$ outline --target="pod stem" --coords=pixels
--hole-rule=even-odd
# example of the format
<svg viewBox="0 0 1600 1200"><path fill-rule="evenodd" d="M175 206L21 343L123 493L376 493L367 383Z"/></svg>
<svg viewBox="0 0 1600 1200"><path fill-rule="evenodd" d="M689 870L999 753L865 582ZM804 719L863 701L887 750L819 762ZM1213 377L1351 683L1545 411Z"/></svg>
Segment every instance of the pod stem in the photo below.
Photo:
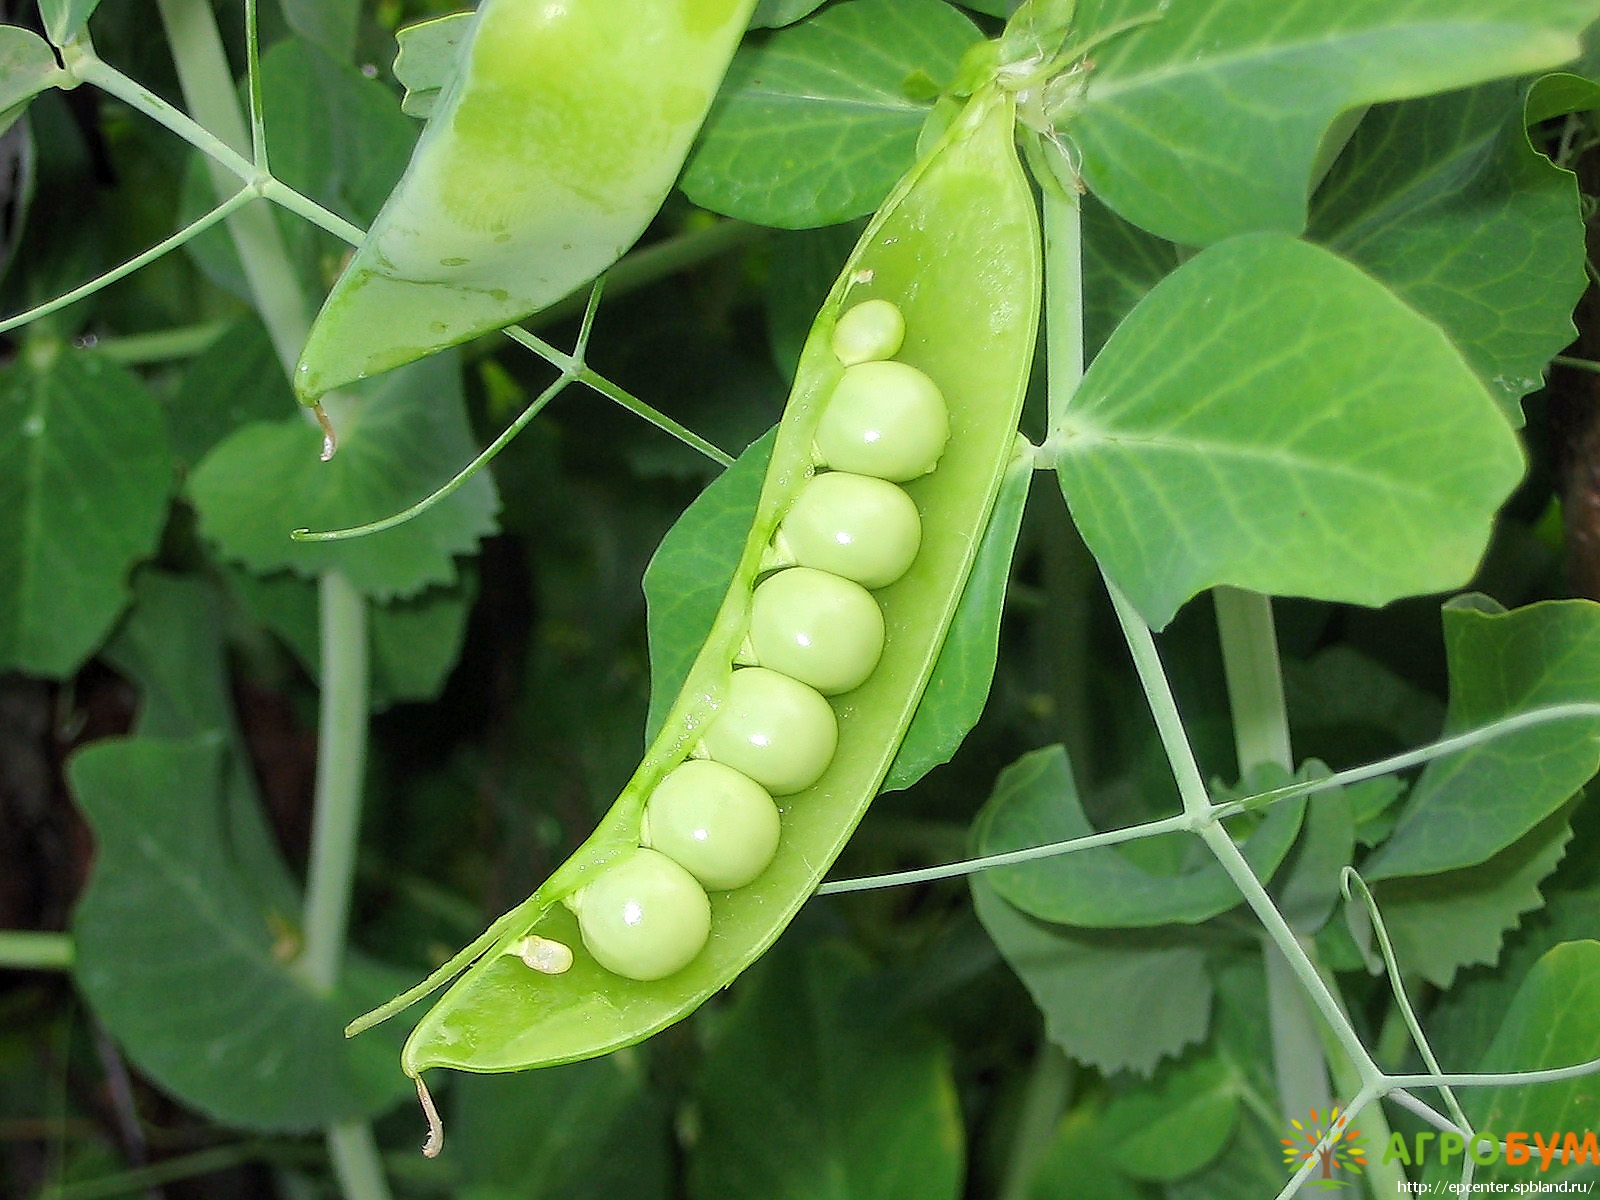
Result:
<svg viewBox="0 0 1600 1200"><path fill-rule="evenodd" d="M414 1077L418 1099L428 1125L428 1133L422 1149L422 1154L428 1158L436 1158L443 1150L445 1133L442 1120L429 1090L420 1074Z"/></svg>

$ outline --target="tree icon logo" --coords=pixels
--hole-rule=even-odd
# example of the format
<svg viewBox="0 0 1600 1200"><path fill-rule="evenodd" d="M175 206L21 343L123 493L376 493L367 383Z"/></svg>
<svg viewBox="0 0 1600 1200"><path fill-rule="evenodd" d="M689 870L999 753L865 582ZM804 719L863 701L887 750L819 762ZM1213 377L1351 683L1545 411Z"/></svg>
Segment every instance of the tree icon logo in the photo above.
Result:
<svg viewBox="0 0 1600 1200"><path fill-rule="evenodd" d="M1318 1173L1306 1182L1308 1186L1324 1189L1341 1188L1354 1182L1354 1177L1362 1174L1367 1161L1359 1130L1349 1126L1340 1127L1341 1109L1332 1107L1319 1114L1319 1109L1311 1108L1309 1121L1290 1119L1293 1136L1281 1139L1285 1164L1293 1170L1313 1161L1318 1163Z"/></svg>

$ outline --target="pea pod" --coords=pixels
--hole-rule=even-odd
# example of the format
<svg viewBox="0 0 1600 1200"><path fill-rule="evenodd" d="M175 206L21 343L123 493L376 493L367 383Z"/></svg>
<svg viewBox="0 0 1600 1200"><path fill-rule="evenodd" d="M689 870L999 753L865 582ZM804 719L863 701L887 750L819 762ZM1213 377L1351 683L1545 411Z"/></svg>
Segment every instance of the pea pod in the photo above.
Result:
<svg viewBox="0 0 1600 1200"><path fill-rule="evenodd" d="M530 899L494 926L492 945L418 1024L403 1051L403 1067L413 1077L434 1066L491 1072L576 1061L637 1042L687 1014L729 982L771 944L820 881L874 797L914 714L967 579L1015 441L1037 323L1040 283L1038 232L1032 195L1013 145L1014 105L1010 94L987 88L975 96L935 149L911 170L868 227L810 331L737 570L712 628L645 759L595 833ZM783 822L776 855L752 883L711 894L710 940L686 967L649 982L626 979L601 967L582 944L577 921L561 902L637 851L644 804L661 779L696 749L723 702L748 632L753 588L772 563L773 535L817 465L814 443L819 420L845 369L830 343L835 324L847 305L870 298L890 299L903 313L906 331L897 357L937 381L947 405L951 436L935 470L903 485L921 515L922 537L913 562L901 577L873 593L885 619L882 655L863 685L830 701L837 720L837 747L819 780L778 800ZM573 948L572 963L559 974L542 975L518 955L529 937Z"/></svg>
<svg viewBox="0 0 1600 1200"><path fill-rule="evenodd" d="M755 0L661 0L624 4L609 0L483 0L460 47L459 67L418 142L409 166L318 314L294 376L296 391L308 403L326 392L519 320L564 297L606 269L641 235L673 184L753 9Z"/></svg>

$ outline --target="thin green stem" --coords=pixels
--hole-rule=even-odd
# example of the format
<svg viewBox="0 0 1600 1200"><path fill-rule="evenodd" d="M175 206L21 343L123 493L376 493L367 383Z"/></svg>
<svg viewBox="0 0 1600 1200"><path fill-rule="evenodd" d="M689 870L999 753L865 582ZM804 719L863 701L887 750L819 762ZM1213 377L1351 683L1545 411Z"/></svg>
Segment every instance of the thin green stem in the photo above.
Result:
<svg viewBox="0 0 1600 1200"><path fill-rule="evenodd" d="M46 1189L40 1193L40 1200L108 1200L113 1197L150 1193L166 1185L198 1178L262 1160L285 1160L297 1162L304 1158L298 1146L251 1141L213 1147L167 1159L147 1166Z"/></svg>
<svg viewBox="0 0 1600 1200"><path fill-rule="evenodd" d="M1320 1028L1290 961L1272 939L1263 936L1261 941L1267 987L1268 1013L1274 1075L1279 1101L1284 1113L1298 1116L1330 1107L1332 1091L1322 1051Z"/></svg>
<svg viewBox="0 0 1600 1200"><path fill-rule="evenodd" d="M0 968L15 970L70 970L74 961L74 944L70 935L62 933L10 930L0 930Z"/></svg>
<svg viewBox="0 0 1600 1200"><path fill-rule="evenodd" d="M1292 772L1293 760L1271 598L1263 594L1230 587L1218 587L1213 593L1233 724L1239 771L1242 778L1257 765L1271 764Z"/></svg>
<svg viewBox="0 0 1600 1200"><path fill-rule="evenodd" d="M362 1121L348 1121L334 1124L326 1128L326 1142L345 1200L389 1200L390 1193L382 1160L369 1123Z"/></svg>
<svg viewBox="0 0 1600 1200"><path fill-rule="evenodd" d="M1385 1082L1389 1091L1424 1087L1481 1087L1511 1085L1526 1085L1567 1081L1600 1073L1600 1057L1563 1067L1492 1073L1446 1073L1389 1075Z"/></svg>
<svg viewBox="0 0 1600 1200"><path fill-rule="evenodd" d="M643 419L725 469L734 463L733 457L677 421L665 415L590 369L586 367L578 374L577 381Z"/></svg>
<svg viewBox="0 0 1600 1200"><path fill-rule="evenodd" d="M40 305L0 322L0 334L54 313L128 276L215 225L255 199L255 193L244 187L204 215L150 249L74 289Z"/></svg>
<svg viewBox="0 0 1600 1200"><path fill-rule="evenodd" d="M1042 182L1045 258L1047 373L1047 446L1056 447L1064 433L1067 408L1082 377L1084 364L1082 246L1081 209L1077 199L1051 181Z"/></svg>
<svg viewBox="0 0 1600 1200"><path fill-rule="evenodd" d="M141 334L96 338L94 347L102 356L122 364L132 366L194 357L208 349L230 326L228 321L217 321Z"/></svg>
<svg viewBox="0 0 1600 1200"><path fill-rule="evenodd" d="M1596 373L1600 373L1600 362L1566 355L1556 355L1551 361L1557 365Z"/></svg>
<svg viewBox="0 0 1600 1200"><path fill-rule="evenodd" d="M1032 1194L1032 1183L1054 1140L1059 1119L1069 1103L1075 1072L1073 1062L1052 1042L1043 1038L1038 1046L1006 1162L998 1200L1027 1200Z"/></svg>
<svg viewBox="0 0 1600 1200"><path fill-rule="evenodd" d="M252 160L263 176L271 175L264 118L264 107L262 91L260 51L258 31L258 0L245 0L245 27L247 62L247 92L249 99L249 108Z"/></svg>
<svg viewBox="0 0 1600 1200"><path fill-rule="evenodd" d="M361 789L364 769L369 694L367 607L365 599L336 569L320 577L322 679L317 788L305 907L305 946L298 965L314 988L326 994L338 981L344 948L359 830Z"/></svg>

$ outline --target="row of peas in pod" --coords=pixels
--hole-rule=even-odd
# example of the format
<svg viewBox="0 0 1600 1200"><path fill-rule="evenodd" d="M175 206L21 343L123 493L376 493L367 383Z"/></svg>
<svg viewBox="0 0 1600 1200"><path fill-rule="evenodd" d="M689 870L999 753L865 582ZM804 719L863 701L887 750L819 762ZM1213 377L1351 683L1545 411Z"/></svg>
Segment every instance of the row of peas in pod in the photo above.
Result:
<svg viewBox="0 0 1600 1200"><path fill-rule="evenodd" d="M706 892L740 888L757 879L772 861L782 832L775 797L804 791L823 775L835 753L838 721L827 698L859 688L877 666L886 639L883 615L871 591L894 583L909 569L920 547L921 529L917 506L898 485L934 470L949 438L949 417L939 388L923 371L894 359L906 333L901 312L892 302L876 299L858 304L839 317L830 344L845 370L822 410L814 441L818 472L807 481L778 527L768 559L780 568L762 578L751 595L748 633L734 662L727 695L692 756L664 776L646 802L637 847L565 900L576 914L584 945L601 967L635 980L662 979L688 966L710 937L711 909Z"/></svg>

